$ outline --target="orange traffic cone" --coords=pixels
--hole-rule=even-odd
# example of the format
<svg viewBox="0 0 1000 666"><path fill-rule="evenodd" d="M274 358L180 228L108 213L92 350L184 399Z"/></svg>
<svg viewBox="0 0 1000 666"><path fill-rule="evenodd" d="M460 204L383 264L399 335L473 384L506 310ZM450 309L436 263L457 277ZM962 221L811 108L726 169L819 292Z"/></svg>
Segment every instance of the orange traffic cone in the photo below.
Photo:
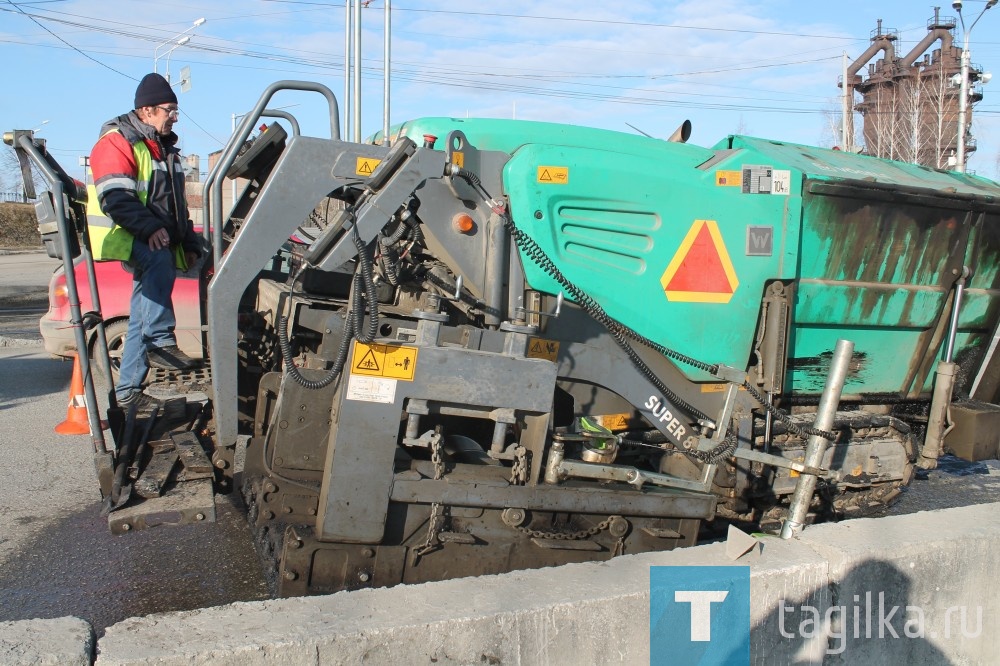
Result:
<svg viewBox="0 0 1000 666"><path fill-rule="evenodd" d="M89 422L85 400L81 369L78 356L74 356L74 361L70 391L70 397L66 420L54 427L57 434L71 435L81 435L90 433Z"/></svg>

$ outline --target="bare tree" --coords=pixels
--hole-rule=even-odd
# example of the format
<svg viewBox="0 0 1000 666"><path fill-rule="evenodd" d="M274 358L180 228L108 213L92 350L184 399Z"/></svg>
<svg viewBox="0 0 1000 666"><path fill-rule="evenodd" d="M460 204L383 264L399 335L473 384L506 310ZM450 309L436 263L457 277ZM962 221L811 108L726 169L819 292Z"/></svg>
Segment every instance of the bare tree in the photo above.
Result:
<svg viewBox="0 0 1000 666"><path fill-rule="evenodd" d="M856 107L864 118L863 129L864 144L867 154L889 159L896 159L899 152L896 137L899 108L897 87L893 81L883 80L868 87L865 92L864 101Z"/></svg>
<svg viewBox="0 0 1000 666"><path fill-rule="evenodd" d="M24 189L21 167L14 149L8 146L4 145L0 155L0 191L7 192L23 193ZM46 189L44 180L32 163L31 171L36 193Z"/></svg>
<svg viewBox="0 0 1000 666"><path fill-rule="evenodd" d="M955 154L957 133L958 91L952 83L958 60L953 50L945 53L938 51L914 65L904 66L899 62L893 67L883 67L874 72L858 88L864 99L855 107L864 117L863 137L868 154L920 164L935 168L948 168L950 158Z"/></svg>
<svg viewBox="0 0 1000 666"><path fill-rule="evenodd" d="M917 161L921 164L936 168L948 168L948 158L954 154L957 129L957 102L954 88L951 84L947 71L939 62L923 70L921 77L920 93L923 100L920 148Z"/></svg>
<svg viewBox="0 0 1000 666"><path fill-rule="evenodd" d="M747 135L748 131L748 127L744 117L741 113L737 125L733 133L736 135Z"/></svg>

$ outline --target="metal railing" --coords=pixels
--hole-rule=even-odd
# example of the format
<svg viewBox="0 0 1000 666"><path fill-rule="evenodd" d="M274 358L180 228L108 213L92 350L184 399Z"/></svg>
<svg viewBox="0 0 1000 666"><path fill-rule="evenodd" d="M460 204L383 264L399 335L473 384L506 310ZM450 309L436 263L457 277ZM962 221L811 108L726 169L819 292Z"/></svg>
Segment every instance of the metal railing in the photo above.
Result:
<svg viewBox="0 0 1000 666"><path fill-rule="evenodd" d="M37 199L28 197L22 192L4 192L0 191L0 203L32 203Z"/></svg>

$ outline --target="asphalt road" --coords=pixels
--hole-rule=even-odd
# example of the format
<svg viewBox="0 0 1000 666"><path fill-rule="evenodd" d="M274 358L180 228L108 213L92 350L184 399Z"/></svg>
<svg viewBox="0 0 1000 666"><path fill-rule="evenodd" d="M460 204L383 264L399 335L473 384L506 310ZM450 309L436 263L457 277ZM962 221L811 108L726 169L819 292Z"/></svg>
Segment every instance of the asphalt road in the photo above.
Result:
<svg viewBox="0 0 1000 666"><path fill-rule="evenodd" d="M43 251L11 252L0 251L0 347L11 346L30 346L39 345L38 318L48 310L47 287L53 271L61 264L60 260L49 258Z"/></svg>
<svg viewBox="0 0 1000 666"><path fill-rule="evenodd" d="M39 252L0 255L0 454L4 463L0 467L0 621L73 615L88 620L98 632L127 617L174 610L185 610L269 597L243 513L235 498L219 497L216 524L164 527L113 537L101 512L101 499L94 470L91 436L56 435L53 428L67 416L72 364L44 353L38 331L38 318L47 310L47 283L58 262Z"/></svg>
<svg viewBox="0 0 1000 666"><path fill-rule="evenodd" d="M217 498L218 523L156 528L113 537L101 512L101 498L95 478L91 437L55 435L54 427L67 416L71 364L53 359L38 348L12 347L0 349L0 451L4 459L0 469L0 621L73 615L86 619L98 630L128 617L172 610L185 610L269 597L242 510L228 497Z"/></svg>

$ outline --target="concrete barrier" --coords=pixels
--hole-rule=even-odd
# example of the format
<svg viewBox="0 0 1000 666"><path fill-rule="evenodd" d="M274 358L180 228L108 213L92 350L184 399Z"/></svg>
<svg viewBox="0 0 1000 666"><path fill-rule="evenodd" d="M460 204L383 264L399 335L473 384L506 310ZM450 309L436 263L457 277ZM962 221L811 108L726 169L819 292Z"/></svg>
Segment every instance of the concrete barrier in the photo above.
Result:
<svg viewBox="0 0 1000 666"><path fill-rule="evenodd" d="M995 573L1000 542L1000 503L876 519L863 519L810 527L796 541L762 538L762 548L734 562L722 542L666 553L625 556L609 561L394 588L341 593L327 596L263 601L129 619L110 627L97 644L97 665L231 664L240 666L321 663L548 664L649 663L649 567L654 566L750 566L751 578L751 663L756 664L840 664L845 663L994 664L1000 652L1000 581ZM0 663L89 663L93 645L90 627L77 617L0 624Z"/></svg>
<svg viewBox="0 0 1000 666"><path fill-rule="evenodd" d="M371 663L512 664L649 663L649 566L749 565L751 570L751 659L754 664L851 663L964 664L994 663L1000 650L1000 585L994 572L1000 547L1000 503L877 519L864 519L810 527L794 542L764 537L762 551L731 562L722 543L665 553L624 556L610 561L411 586L333 594L329 596L265 601L131 619L112 626L98 644L97 664L230 664Z"/></svg>
<svg viewBox="0 0 1000 666"><path fill-rule="evenodd" d="M0 663L10 666L30 665L35 666L91 666L94 650L94 636L91 626L84 620L72 616L55 619L41 619L0 623Z"/></svg>

